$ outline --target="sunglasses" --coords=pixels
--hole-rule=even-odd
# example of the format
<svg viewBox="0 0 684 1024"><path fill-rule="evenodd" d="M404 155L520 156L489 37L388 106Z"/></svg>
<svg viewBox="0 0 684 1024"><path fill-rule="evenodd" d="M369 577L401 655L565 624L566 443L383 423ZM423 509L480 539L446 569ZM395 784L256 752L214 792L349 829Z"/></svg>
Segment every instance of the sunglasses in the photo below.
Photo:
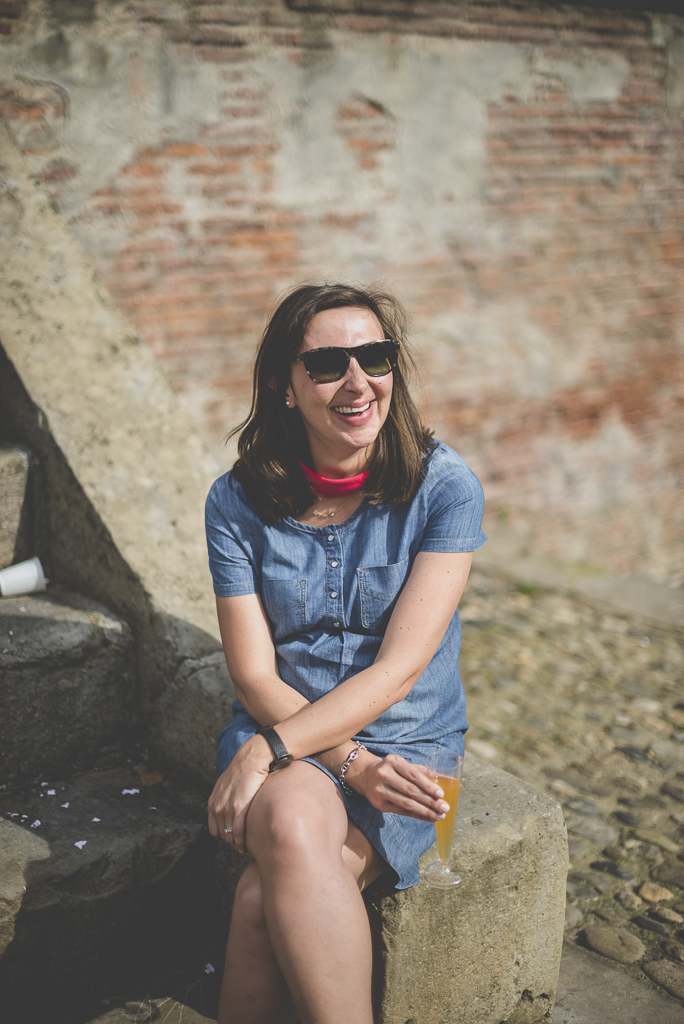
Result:
<svg viewBox="0 0 684 1024"><path fill-rule="evenodd" d="M352 357L356 359L363 372L368 376L377 377L387 375L395 368L398 359L399 343L391 339L382 339L350 348L340 347L326 347L310 350L294 358L291 362L302 361L309 377L316 383L330 383L338 381L346 375Z"/></svg>

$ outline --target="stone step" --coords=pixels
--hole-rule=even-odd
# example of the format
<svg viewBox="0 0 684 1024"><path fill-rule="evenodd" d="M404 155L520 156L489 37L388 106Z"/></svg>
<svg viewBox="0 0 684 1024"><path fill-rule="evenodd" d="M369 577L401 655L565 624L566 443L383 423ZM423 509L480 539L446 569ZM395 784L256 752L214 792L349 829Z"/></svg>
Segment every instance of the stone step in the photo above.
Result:
<svg viewBox="0 0 684 1024"><path fill-rule="evenodd" d="M0 985L3 1024L70 1024L87 1019L101 1006L103 997L125 990L138 979L160 977L217 949L218 912L214 886L215 841L207 833L205 799L164 781L146 788L134 772L116 768L65 781L53 780L26 793L0 799Z"/></svg>
<svg viewBox="0 0 684 1024"><path fill-rule="evenodd" d="M5 787L11 789L46 775L72 774L75 765L92 762L103 745L120 742L129 732L136 718L135 654L133 636L128 626L102 606L79 596L55 591L45 594L0 599L0 777Z"/></svg>

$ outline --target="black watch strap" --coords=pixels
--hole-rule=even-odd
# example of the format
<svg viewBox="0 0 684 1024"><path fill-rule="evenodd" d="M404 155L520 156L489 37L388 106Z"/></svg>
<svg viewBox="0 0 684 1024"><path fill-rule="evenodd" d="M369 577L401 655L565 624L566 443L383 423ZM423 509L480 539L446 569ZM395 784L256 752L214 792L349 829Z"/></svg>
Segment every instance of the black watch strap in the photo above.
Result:
<svg viewBox="0 0 684 1024"><path fill-rule="evenodd" d="M269 773L291 763L293 759L287 750L283 742L273 727L269 726L263 726L257 730L267 741L274 755L274 760L269 766Z"/></svg>

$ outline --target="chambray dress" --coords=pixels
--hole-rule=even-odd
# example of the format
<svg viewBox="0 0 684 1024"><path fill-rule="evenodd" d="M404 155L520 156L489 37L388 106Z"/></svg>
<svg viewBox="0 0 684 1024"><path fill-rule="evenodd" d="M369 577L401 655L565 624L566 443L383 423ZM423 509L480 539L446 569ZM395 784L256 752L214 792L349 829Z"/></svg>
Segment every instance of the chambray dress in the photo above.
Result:
<svg viewBox="0 0 684 1024"><path fill-rule="evenodd" d="M425 476L412 502L394 509L363 503L344 523L316 527L285 517L273 525L264 524L246 498L241 485L229 471L215 482L206 501L206 524L210 566L217 596L260 594L271 627L280 677L312 702L374 662L393 609L418 552L467 552L477 549L487 540L481 529L484 493L476 476L453 450L439 442L426 459ZM462 752L466 726L465 697L459 673L460 621L456 612L434 657L408 695L355 736L375 755L400 754L412 763L422 764L431 744L438 740ZM398 875L397 888L406 888L419 881L418 858L434 843L434 825L375 809L364 797L355 793L344 798L349 815ZM254 734L259 725L237 701L232 721L220 732L217 744L217 772L223 773L241 744ZM312 758L305 758L330 777L343 793L333 775Z"/></svg>

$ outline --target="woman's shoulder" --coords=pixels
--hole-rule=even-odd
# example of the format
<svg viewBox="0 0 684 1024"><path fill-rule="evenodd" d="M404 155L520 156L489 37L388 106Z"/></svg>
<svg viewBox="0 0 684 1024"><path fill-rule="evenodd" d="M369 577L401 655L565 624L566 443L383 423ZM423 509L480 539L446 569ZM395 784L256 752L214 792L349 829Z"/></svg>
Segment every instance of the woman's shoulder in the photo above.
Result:
<svg viewBox="0 0 684 1024"><path fill-rule="evenodd" d="M210 488L206 503L206 513L208 518L215 514L223 517L233 524L241 521L252 524L260 521L254 509L246 497L243 487L233 470L229 470L217 479Z"/></svg>
<svg viewBox="0 0 684 1024"><path fill-rule="evenodd" d="M443 442L437 440L426 459L426 465L425 482L431 487L444 483L460 483L465 486L481 486L478 478L462 457L454 450Z"/></svg>

